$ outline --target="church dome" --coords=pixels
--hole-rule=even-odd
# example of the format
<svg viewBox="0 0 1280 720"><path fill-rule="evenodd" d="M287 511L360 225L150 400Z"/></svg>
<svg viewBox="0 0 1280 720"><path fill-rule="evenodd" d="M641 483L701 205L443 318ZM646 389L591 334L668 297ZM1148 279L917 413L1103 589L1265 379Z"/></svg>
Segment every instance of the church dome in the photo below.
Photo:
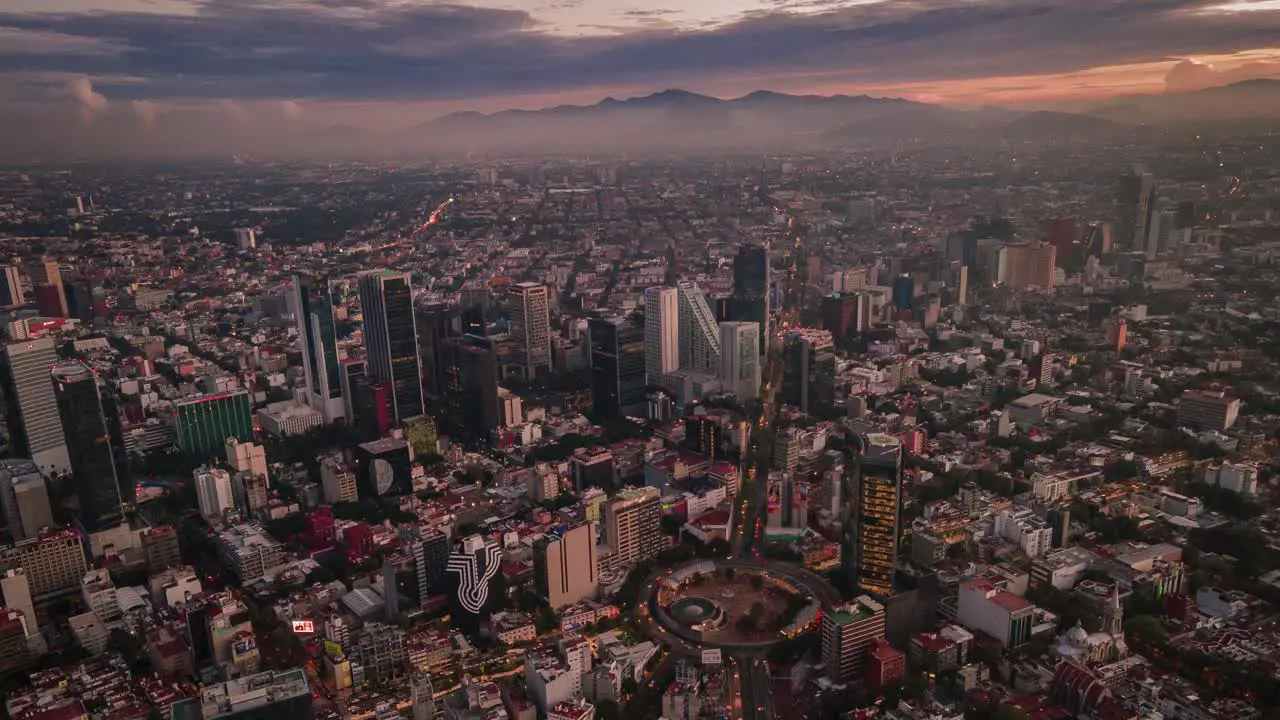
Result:
<svg viewBox="0 0 1280 720"><path fill-rule="evenodd" d="M1088 641L1088 634L1079 621L1073 628L1067 632L1064 639L1067 644L1073 647L1080 648L1085 647Z"/></svg>

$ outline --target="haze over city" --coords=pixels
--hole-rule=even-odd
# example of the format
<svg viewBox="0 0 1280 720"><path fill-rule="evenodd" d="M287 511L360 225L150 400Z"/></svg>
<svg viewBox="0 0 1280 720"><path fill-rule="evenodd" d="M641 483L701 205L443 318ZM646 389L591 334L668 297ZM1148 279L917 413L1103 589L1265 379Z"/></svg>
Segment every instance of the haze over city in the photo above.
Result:
<svg viewBox="0 0 1280 720"><path fill-rule="evenodd" d="M1280 6L1266 0L1028 1L1008 0L898 2L886 0L627 2L623 0L444 3L409 0L17 0L0 9L0 101L10 128L8 151L58 151L53 135L93 138L90 147L112 139L123 148L169 152L249 149L239 125L253 124L255 138L291 139L306 151L305 131L316 152L337 133L342 147L421 149L425 146L386 137L451 112L538 108L644 95L673 88L726 99L764 90L793 94L887 96L961 108L1090 109L1117 97L1185 92L1280 75ZM1274 113L1277 92L1271 87L1262 103Z"/></svg>

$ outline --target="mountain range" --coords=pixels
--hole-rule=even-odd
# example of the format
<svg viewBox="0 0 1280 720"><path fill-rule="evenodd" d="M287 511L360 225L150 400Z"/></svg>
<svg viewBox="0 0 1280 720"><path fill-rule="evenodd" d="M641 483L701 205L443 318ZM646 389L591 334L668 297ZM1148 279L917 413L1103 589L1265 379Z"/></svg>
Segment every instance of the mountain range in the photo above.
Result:
<svg viewBox="0 0 1280 720"><path fill-rule="evenodd" d="M422 122L402 131L380 131L330 121L319 107L296 118L265 114L235 123L219 112L195 108L166 112L145 125L122 103L88 123L71 113L34 115L0 107L0 125L17 131L0 134L0 161L13 160L224 158L239 153L255 157L323 159L401 157L446 153L664 152L685 153L723 151L811 151L888 143L954 141L977 143L996 141L1029 142L1118 141L1149 139L1154 127L1202 131L1220 127L1268 130L1280 121L1280 80L1253 80L1185 93L1117 97L1101 102L1077 102L1032 109L985 108L962 109L907 100L856 95L794 95L761 90L738 98L722 99L676 89L625 99L607 98L589 106L564 105L537 110L511 110L492 113L460 112Z"/></svg>
<svg viewBox="0 0 1280 720"><path fill-rule="evenodd" d="M413 129L470 148L501 150L534 145L549 149L581 148L626 150L659 147L665 149L753 147L760 149L854 144L889 140L996 139L1027 142L1119 139L1136 138L1152 126L1203 125L1228 121L1280 119L1280 80L1251 80L1230 85L1189 92L1119 97L1093 104L1076 103L1053 109L1015 110L992 108L965 110L901 99L843 95L821 96L758 91L735 99L721 99L677 89L621 100L610 97L590 106L559 106L538 110L511 110L492 113L464 112L444 116Z"/></svg>

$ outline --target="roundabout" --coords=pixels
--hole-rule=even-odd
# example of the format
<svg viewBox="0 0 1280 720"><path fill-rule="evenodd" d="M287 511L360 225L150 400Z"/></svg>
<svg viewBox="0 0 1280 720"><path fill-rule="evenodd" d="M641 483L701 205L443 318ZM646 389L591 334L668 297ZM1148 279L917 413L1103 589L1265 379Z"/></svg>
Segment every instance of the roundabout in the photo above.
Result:
<svg viewBox="0 0 1280 720"><path fill-rule="evenodd" d="M648 616L668 638L690 647L717 648L728 650L761 651L814 628L818 623L823 605L838 602L839 594L821 578L797 566L765 560L700 560L677 566L656 577L641 605L643 614Z"/></svg>

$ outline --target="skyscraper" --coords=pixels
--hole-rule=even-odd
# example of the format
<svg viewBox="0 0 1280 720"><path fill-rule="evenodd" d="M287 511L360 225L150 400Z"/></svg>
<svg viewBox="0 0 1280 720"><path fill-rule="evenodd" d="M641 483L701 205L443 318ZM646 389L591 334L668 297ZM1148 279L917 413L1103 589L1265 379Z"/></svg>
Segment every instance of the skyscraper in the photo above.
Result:
<svg viewBox="0 0 1280 720"><path fill-rule="evenodd" d="M491 431L500 425L502 416L498 396L497 362L492 342L484 337L465 335L444 340L442 344L441 360L443 368L443 389L448 414L458 432L465 438L480 441L487 440Z"/></svg>
<svg viewBox="0 0 1280 720"><path fill-rule="evenodd" d="M424 413L424 408L418 342L413 308L410 276L406 273L383 270L361 273L359 281L364 320L364 329L367 354L366 371L371 380L387 384L390 388L393 419L398 424Z"/></svg>
<svg viewBox="0 0 1280 720"><path fill-rule="evenodd" d="M33 462L25 459L0 459L0 503L3 507L6 524L13 540L17 542L37 536L40 530L53 524L51 505L46 483Z"/></svg>
<svg viewBox="0 0 1280 720"><path fill-rule="evenodd" d="M46 260L28 264L27 273L30 279L37 302L38 310L42 316L68 317L68 308L65 291L58 261Z"/></svg>
<svg viewBox="0 0 1280 720"><path fill-rule="evenodd" d="M829 410L834 398L835 366L835 356L828 351L833 347L830 332L808 328L794 328L785 338L783 348L783 369L782 396L785 403L799 408L805 413L821 415Z"/></svg>
<svg viewBox="0 0 1280 720"><path fill-rule="evenodd" d="M719 328L700 288L694 282L682 282L677 285L679 333L679 369L718 375L720 362Z"/></svg>
<svg viewBox="0 0 1280 720"><path fill-rule="evenodd" d="M0 266L0 306L10 307L20 305L24 302L20 272L19 268L14 265Z"/></svg>
<svg viewBox="0 0 1280 720"><path fill-rule="evenodd" d="M67 472L72 469L50 373L57 359L52 338L44 338L8 345L0 361L0 383L5 401L11 450L14 455L28 457L44 472Z"/></svg>
<svg viewBox="0 0 1280 720"><path fill-rule="evenodd" d="M534 563L536 580L540 595L547 599L553 610L593 597L597 591L598 567L596 539L598 528L596 523L586 522L560 532L545 536L534 544Z"/></svg>
<svg viewBox="0 0 1280 720"><path fill-rule="evenodd" d="M869 294L860 292L838 293L824 296L821 301L821 314L823 328L831 333L834 345L844 348L849 348L859 334L869 329L871 317L871 299Z"/></svg>
<svg viewBox="0 0 1280 720"><path fill-rule="evenodd" d="M901 534L902 442L891 435L869 434L862 438L862 451L859 460L846 477L846 487L843 493L845 516L842 531L841 559L846 578L854 579L859 589L885 599L893 595L895 566Z"/></svg>
<svg viewBox="0 0 1280 720"><path fill-rule="evenodd" d="M679 367L680 353L680 321L678 291L673 287L655 287L645 290L645 382L649 385L658 385L662 375L676 371Z"/></svg>
<svg viewBox="0 0 1280 720"><path fill-rule="evenodd" d="M893 279L892 283L892 303L896 310L900 311L912 309L914 296L914 280L910 275L904 274Z"/></svg>
<svg viewBox="0 0 1280 720"><path fill-rule="evenodd" d="M549 372L551 367L549 312L549 298L547 285L523 281L512 288L509 311L512 336L523 355L526 378L531 379L542 373Z"/></svg>
<svg viewBox="0 0 1280 720"><path fill-rule="evenodd" d="M113 421L108 418L101 395L97 376L80 362L56 366L52 372L59 413L67 444L81 520L87 530L93 531L116 526L123 517L123 505L134 501L134 486L128 476L122 441L112 433Z"/></svg>
<svg viewBox="0 0 1280 720"><path fill-rule="evenodd" d="M593 317L588 321L592 378L592 409L597 423L633 415L643 415L645 404L645 333L638 327L622 318L607 318Z"/></svg>
<svg viewBox="0 0 1280 720"><path fill-rule="evenodd" d="M720 381L724 389L735 394L739 400L744 402L758 397L761 379L760 364L760 347L761 341L759 324L754 322L724 322L719 324L721 350Z"/></svg>
<svg viewBox="0 0 1280 720"><path fill-rule="evenodd" d="M661 493L656 487L628 487L618 492L605 506L606 539L619 566L626 567L655 555L661 548L660 541Z"/></svg>
<svg viewBox="0 0 1280 720"><path fill-rule="evenodd" d="M769 328L769 297L771 281L769 258L769 249L767 245L741 245L738 250L733 266L734 284L732 300L734 320L760 323L763 332L767 337Z"/></svg>
<svg viewBox="0 0 1280 720"><path fill-rule="evenodd" d="M1000 266L1003 271L999 281L1013 289L1024 289L1031 288L1052 289L1054 285L1057 252L1055 247L1046 243L1036 242L1008 243L1001 252Z"/></svg>
<svg viewBox="0 0 1280 720"><path fill-rule="evenodd" d="M307 388L307 404L323 416L327 424L345 417L345 403L342 393L342 383L333 310L334 306L328 278L320 275L310 276L294 275L292 291L303 359L303 366Z"/></svg>
<svg viewBox="0 0 1280 720"><path fill-rule="evenodd" d="M1117 216L1117 235L1120 242L1128 243L1129 250L1144 250L1156 194L1154 176L1139 165L1122 177L1120 181Z"/></svg>
<svg viewBox="0 0 1280 720"><path fill-rule="evenodd" d="M445 340L458 334L460 315L443 303L421 303L416 309L415 314L422 361L422 372L424 392L427 397L437 398L443 395L444 387L444 366L442 360L442 346Z"/></svg>

